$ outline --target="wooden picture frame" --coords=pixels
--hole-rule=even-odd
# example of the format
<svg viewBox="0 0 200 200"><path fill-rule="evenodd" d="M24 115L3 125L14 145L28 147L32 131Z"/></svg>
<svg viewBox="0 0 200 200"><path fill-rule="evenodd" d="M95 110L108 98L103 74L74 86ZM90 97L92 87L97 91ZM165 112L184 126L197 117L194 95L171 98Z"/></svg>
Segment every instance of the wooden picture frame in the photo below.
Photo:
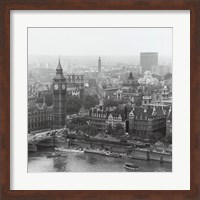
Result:
<svg viewBox="0 0 200 200"><path fill-rule="evenodd" d="M2 0L0 3L0 9L1 13L0 17L1 29L0 40L1 44L0 51L0 107L1 114L0 131L1 142L0 159L0 173L1 193L0 198L5 200L12 199L20 200L25 199L40 199L44 200L57 199L112 199L116 200L121 199L127 200L131 199L160 199L164 200L173 199L196 200L200 198L200 142L199 138L200 126L200 114L199 110L200 100L200 48L200 4L198 0L177 0L173 1L155 0L148 0L144 1L136 0L127 0L123 1L117 0L109 0L105 1L97 0L79 0L75 1L67 0L45 0L41 1L37 0ZM190 190L175 190L171 191L165 190L132 190L121 190L117 191L111 190L81 190L75 191L71 190L65 191L60 190L48 191L42 190L38 191L30 190L10 190L10 118L12 114L10 111L10 10L190 10L190 86L190 110L191 114L190 121L190 158Z"/></svg>

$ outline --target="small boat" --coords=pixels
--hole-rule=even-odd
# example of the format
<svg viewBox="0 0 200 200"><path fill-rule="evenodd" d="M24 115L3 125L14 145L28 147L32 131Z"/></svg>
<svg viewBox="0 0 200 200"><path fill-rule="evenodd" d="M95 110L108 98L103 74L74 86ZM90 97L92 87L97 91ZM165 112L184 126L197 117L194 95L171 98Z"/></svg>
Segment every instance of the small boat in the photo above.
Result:
<svg viewBox="0 0 200 200"><path fill-rule="evenodd" d="M151 150L148 149L140 148L139 151L149 152Z"/></svg>
<svg viewBox="0 0 200 200"><path fill-rule="evenodd" d="M109 151L97 150L91 149L89 150L84 150L85 153L90 153L97 154L101 155L106 156L117 158L121 157L123 156L117 153L114 153Z"/></svg>
<svg viewBox="0 0 200 200"><path fill-rule="evenodd" d="M159 154L167 155L171 155L171 153L164 151L159 151L155 149L151 152L153 152Z"/></svg>
<svg viewBox="0 0 200 200"><path fill-rule="evenodd" d="M122 158L122 155L118 153L110 152L108 156L116 158Z"/></svg>
<svg viewBox="0 0 200 200"><path fill-rule="evenodd" d="M58 157L62 155L57 153L53 152L55 153L49 154L48 153L47 158Z"/></svg>
<svg viewBox="0 0 200 200"><path fill-rule="evenodd" d="M133 171L139 171L140 169L141 168L137 165L133 163L134 164L130 163L125 163L124 166L125 169Z"/></svg>
<svg viewBox="0 0 200 200"><path fill-rule="evenodd" d="M55 147L56 152L57 151L66 152L81 153L84 153L83 149L72 149L61 147Z"/></svg>
<svg viewBox="0 0 200 200"><path fill-rule="evenodd" d="M84 153L90 153L104 155L109 155L109 153L104 151L96 150L93 149L87 150L88 149L84 150Z"/></svg>

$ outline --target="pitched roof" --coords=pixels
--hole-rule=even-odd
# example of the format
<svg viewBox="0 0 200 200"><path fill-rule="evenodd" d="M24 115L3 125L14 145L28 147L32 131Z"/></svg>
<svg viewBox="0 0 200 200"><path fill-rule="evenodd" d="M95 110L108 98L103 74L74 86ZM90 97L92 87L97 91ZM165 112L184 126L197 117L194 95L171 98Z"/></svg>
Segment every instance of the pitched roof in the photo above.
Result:
<svg viewBox="0 0 200 200"><path fill-rule="evenodd" d="M136 119L142 119L140 120L144 119L155 118L159 117L161 118L165 117L165 115L162 109L163 108L157 107L158 108L154 107L146 107L148 108L141 107L137 107L133 110L132 111L131 115L133 113Z"/></svg>
<svg viewBox="0 0 200 200"><path fill-rule="evenodd" d="M133 80L133 78L134 80L133 75L131 71L128 78L129 80Z"/></svg>

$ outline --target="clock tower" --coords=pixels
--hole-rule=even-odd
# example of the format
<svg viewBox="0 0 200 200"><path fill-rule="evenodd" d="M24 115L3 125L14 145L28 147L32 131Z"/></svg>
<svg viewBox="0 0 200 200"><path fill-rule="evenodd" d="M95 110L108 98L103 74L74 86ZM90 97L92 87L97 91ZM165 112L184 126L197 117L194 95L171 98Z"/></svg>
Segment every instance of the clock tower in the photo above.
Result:
<svg viewBox="0 0 200 200"><path fill-rule="evenodd" d="M63 75L63 71L59 58L59 62L56 71L56 75L54 79L53 80L53 128L56 129L62 128L65 126L66 108L66 80L64 76Z"/></svg>

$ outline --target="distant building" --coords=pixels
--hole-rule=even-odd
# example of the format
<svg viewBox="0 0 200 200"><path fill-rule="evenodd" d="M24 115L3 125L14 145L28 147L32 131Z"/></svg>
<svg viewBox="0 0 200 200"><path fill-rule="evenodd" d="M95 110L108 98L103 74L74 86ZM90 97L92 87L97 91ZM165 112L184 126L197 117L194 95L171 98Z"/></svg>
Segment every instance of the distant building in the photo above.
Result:
<svg viewBox="0 0 200 200"><path fill-rule="evenodd" d="M160 103L164 105L172 105L172 91L170 91L170 88L165 85L166 86L162 86L164 87L157 90L155 90L152 94L152 101L149 103L157 103L161 104Z"/></svg>
<svg viewBox="0 0 200 200"><path fill-rule="evenodd" d="M166 117L166 121L170 123L172 123L172 105L168 105L164 103L160 102L162 103L153 103L146 105L142 105L145 106L143 107L148 106L148 108L152 108L152 110L155 106L156 109L162 109L163 111L163 113Z"/></svg>
<svg viewBox="0 0 200 200"><path fill-rule="evenodd" d="M118 89L116 92L116 99L118 100L122 100L123 96L123 92L122 89Z"/></svg>
<svg viewBox="0 0 200 200"><path fill-rule="evenodd" d="M144 73L146 71L151 71L152 66L158 65L158 53L156 52L141 52L140 55L140 64L142 68L142 72Z"/></svg>
<svg viewBox="0 0 200 200"><path fill-rule="evenodd" d="M154 133L158 132L163 134L164 136L166 133L166 115L165 113L161 107L153 107L155 108L147 107L140 107L136 108L129 113L129 130L130 134L138 134L142 133L146 134L150 133Z"/></svg>
<svg viewBox="0 0 200 200"><path fill-rule="evenodd" d="M122 84L122 87L126 87L137 88L139 86L138 82L133 76L132 72L130 72L128 77L126 81Z"/></svg>
<svg viewBox="0 0 200 200"><path fill-rule="evenodd" d="M162 94L162 99L165 100L169 99L169 90L166 85L163 87Z"/></svg>
<svg viewBox="0 0 200 200"><path fill-rule="evenodd" d="M116 97L116 94L119 89L120 88L112 88L104 89L101 87L100 86L98 92L103 98L108 99L114 98L113 99Z"/></svg>
<svg viewBox="0 0 200 200"><path fill-rule="evenodd" d="M139 85L138 81L134 78L132 73L131 71L126 81L124 81L123 85L122 83L122 88L121 88L123 92L123 96L125 97L124 93L129 94L129 93L132 94L138 91L137 90L137 89Z"/></svg>
<svg viewBox="0 0 200 200"><path fill-rule="evenodd" d="M146 105L151 103L152 97L148 95L149 96L143 96L142 99L142 105Z"/></svg>
<svg viewBox="0 0 200 200"><path fill-rule="evenodd" d="M125 129L125 122L122 117L121 115L117 114L118 115L110 113L107 120L106 119L106 123L107 127L109 125L111 125L112 128L115 128L117 124L119 124L123 126Z"/></svg>
<svg viewBox="0 0 200 200"><path fill-rule="evenodd" d="M125 129L125 117L122 115L115 113L115 111L105 111L98 109L90 109L90 112L89 117L91 125L95 126L99 132L105 132L105 129L106 131L108 125L111 125L113 129L117 124L118 124L122 125Z"/></svg>
<svg viewBox="0 0 200 200"><path fill-rule="evenodd" d="M84 93L84 75L80 74L79 74L71 73L73 74L68 74L66 75L67 89L67 93L72 96L77 96L81 98Z"/></svg>
<svg viewBox="0 0 200 200"><path fill-rule="evenodd" d="M131 102L133 105L133 103L137 105L138 106L142 105L142 93L137 92L126 87L122 88L124 89L119 89L116 93L116 99L119 100L124 100L128 102Z"/></svg>
<svg viewBox="0 0 200 200"><path fill-rule="evenodd" d="M91 125L95 126L99 132L105 132L106 128L106 123L108 115L108 112L95 109L91 109L90 112L89 117Z"/></svg>
<svg viewBox="0 0 200 200"><path fill-rule="evenodd" d="M98 64L98 73L101 73L101 57L99 57Z"/></svg>
<svg viewBox="0 0 200 200"><path fill-rule="evenodd" d="M151 70L152 74L163 76L171 72L170 67L171 66L165 65L155 65L151 67Z"/></svg>
<svg viewBox="0 0 200 200"><path fill-rule="evenodd" d="M34 83L35 82L35 78L32 73L31 70L28 74L28 79L29 83L33 83L32 82Z"/></svg>
<svg viewBox="0 0 200 200"><path fill-rule="evenodd" d="M119 100L124 100L131 101L133 104L133 102L137 102L137 104L139 100L141 103L141 98L142 98L140 94L138 92L138 88L139 84L138 82L133 76L132 72L130 72L128 77L126 81L124 81L124 83L122 85L121 89L118 89L116 92L116 99Z"/></svg>
<svg viewBox="0 0 200 200"><path fill-rule="evenodd" d="M84 94L89 95L94 95L98 93L97 80L94 78L89 78L85 84L84 89Z"/></svg>

